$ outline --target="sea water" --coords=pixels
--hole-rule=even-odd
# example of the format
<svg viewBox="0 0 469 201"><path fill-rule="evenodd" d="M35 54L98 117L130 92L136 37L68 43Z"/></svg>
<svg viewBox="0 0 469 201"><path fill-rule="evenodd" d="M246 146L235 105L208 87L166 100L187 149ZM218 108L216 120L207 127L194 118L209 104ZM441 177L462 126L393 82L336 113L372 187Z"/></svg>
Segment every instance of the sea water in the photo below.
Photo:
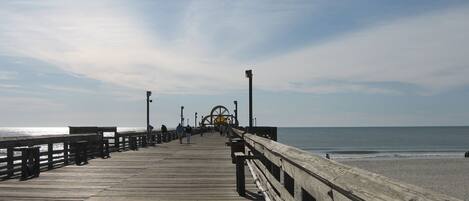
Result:
<svg viewBox="0 0 469 201"><path fill-rule="evenodd" d="M361 159L363 158L372 159L419 158L452 157L464 157L464 153L469 150L469 127L307 127L303 128L278 128L278 141L285 144L297 147L304 150L323 156L327 154L336 159Z"/></svg>
<svg viewBox="0 0 469 201"><path fill-rule="evenodd" d="M322 156L329 154L335 159L385 158L446 157L463 157L465 152L469 150L469 126L467 127L300 127L282 127L278 128L278 141ZM68 134L68 127L0 127L0 137L17 136L34 136L45 135ZM144 130L144 127L118 127L118 132L127 131Z"/></svg>
<svg viewBox="0 0 469 201"><path fill-rule="evenodd" d="M69 128L67 127L0 127L0 137L4 137L25 136L33 136L50 135L54 135L69 134ZM146 129L143 127L117 127L117 131L119 132L132 131L143 131Z"/></svg>
<svg viewBox="0 0 469 201"><path fill-rule="evenodd" d="M0 138L10 137L27 136L34 136L55 135L60 135L69 134L69 127L0 127ZM134 131L143 131L146 129L143 127L117 127L117 132ZM64 149L61 143L56 143L53 148L56 150ZM0 157L6 155L6 149L0 149ZM47 145L43 145L39 147L41 151L47 151ZM104 133L104 136L112 136L112 133Z"/></svg>

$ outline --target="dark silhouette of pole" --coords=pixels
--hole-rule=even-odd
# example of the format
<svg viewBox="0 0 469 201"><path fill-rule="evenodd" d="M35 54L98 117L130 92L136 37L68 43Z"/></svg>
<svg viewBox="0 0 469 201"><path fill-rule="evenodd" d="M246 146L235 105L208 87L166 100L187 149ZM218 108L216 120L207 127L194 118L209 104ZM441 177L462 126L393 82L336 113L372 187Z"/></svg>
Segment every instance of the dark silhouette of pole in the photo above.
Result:
<svg viewBox="0 0 469 201"><path fill-rule="evenodd" d="M249 127L252 128L253 126L253 120L252 107L253 109L252 102L252 79L253 73L252 75L252 70L246 70L245 73L247 78L249 78Z"/></svg>
<svg viewBox="0 0 469 201"><path fill-rule="evenodd" d="M237 107L238 109L237 105L238 107L238 103L235 99L234 103L235 107L234 114L235 112L235 123L237 127L238 125L238 111Z"/></svg>
<svg viewBox="0 0 469 201"><path fill-rule="evenodd" d="M147 117L146 121L147 119L146 125L147 123L147 135L145 139L143 140L147 141L145 143L149 141L151 142L149 143L153 143L153 140L149 139L150 137L151 132L152 128L150 124L150 116L149 112L150 114L149 104L153 101L150 98L150 97L152 93L151 91L147 91L146 94L147 113Z"/></svg>
<svg viewBox="0 0 469 201"><path fill-rule="evenodd" d="M150 97L152 93L151 91L147 91L146 93L146 97L147 111L147 123L146 121L147 127L147 132L149 135L151 131L150 127L150 123L149 108L149 103L153 101L150 98Z"/></svg>
<svg viewBox="0 0 469 201"><path fill-rule="evenodd" d="M184 106L181 106L181 116L180 114L181 118L181 125L184 125L184 119L183 114Z"/></svg>

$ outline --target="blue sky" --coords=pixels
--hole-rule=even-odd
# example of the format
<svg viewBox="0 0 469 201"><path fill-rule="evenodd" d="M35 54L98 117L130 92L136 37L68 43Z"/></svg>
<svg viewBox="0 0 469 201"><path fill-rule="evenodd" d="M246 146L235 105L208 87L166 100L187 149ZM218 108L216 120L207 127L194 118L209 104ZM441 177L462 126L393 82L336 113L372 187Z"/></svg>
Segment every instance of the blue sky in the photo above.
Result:
<svg viewBox="0 0 469 201"><path fill-rule="evenodd" d="M247 82L243 70L252 68L254 72L254 111L259 125L288 126L404 126L469 125L469 109L467 102L469 95L469 39L469 3L462 1L383 0L329 1L83 1L0 1L0 121L0 126L66 126L70 125L145 126L145 90L152 90L154 95L151 111L153 125L174 125L178 122L180 105L184 105L192 125L195 111L204 116L214 105L224 105L233 110L233 100L238 100L241 124L247 124Z"/></svg>

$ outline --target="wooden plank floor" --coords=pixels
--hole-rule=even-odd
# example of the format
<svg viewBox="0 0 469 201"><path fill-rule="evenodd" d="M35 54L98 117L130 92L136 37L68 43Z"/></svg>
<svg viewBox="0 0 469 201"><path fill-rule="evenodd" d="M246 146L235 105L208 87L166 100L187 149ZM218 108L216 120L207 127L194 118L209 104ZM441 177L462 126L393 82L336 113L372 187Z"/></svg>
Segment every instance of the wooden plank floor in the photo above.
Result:
<svg viewBox="0 0 469 201"><path fill-rule="evenodd" d="M226 139L215 133L207 133L202 137L193 135L191 144L180 144L176 141L147 148L141 148L137 151L116 152L111 154L111 159L92 159L89 164L82 166L71 165L40 173L40 177L24 181L13 179L0 182L0 200L91 200L95 201L108 200L255 200L260 198L256 195L257 189L246 166L246 181L247 197L241 197L236 193L235 165L231 163L230 149L224 145Z"/></svg>

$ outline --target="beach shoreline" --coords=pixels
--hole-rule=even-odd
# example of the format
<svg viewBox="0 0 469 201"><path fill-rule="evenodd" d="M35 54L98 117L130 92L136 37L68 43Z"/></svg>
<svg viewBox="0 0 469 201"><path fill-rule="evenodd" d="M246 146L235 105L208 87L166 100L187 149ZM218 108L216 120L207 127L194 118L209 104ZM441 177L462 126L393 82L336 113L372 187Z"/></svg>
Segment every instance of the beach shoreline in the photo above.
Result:
<svg viewBox="0 0 469 201"><path fill-rule="evenodd" d="M469 158L460 157L462 158L406 158L366 159L336 159L336 161L349 166L355 167L379 174L398 181L411 184L464 200L469 201Z"/></svg>

